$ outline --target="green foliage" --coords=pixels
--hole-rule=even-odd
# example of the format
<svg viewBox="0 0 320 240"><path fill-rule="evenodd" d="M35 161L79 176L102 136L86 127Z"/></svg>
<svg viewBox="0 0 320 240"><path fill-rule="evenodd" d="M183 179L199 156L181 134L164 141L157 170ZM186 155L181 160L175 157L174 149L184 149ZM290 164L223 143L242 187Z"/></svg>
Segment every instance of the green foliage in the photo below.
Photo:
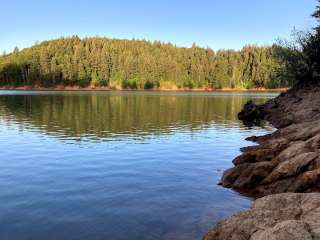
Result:
<svg viewBox="0 0 320 240"><path fill-rule="evenodd" d="M145 82L144 87L145 90L149 90L154 88L154 83L148 80L148 81Z"/></svg>
<svg viewBox="0 0 320 240"><path fill-rule="evenodd" d="M189 80L187 81L183 84L184 89L185 88L192 89L195 87L194 81L193 83L193 80Z"/></svg>
<svg viewBox="0 0 320 240"><path fill-rule="evenodd" d="M135 90L133 89L138 89L138 85L136 80L134 79L132 79L128 80L126 79L122 81L121 87L124 89L130 89Z"/></svg>
<svg viewBox="0 0 320 240"><path fill-rule="evenodd" d="M316 10L313 14L312 16L315 18L316 18L317 22L320 22L320 0L318 0L318 4L316 8ZM317 26L316 28L318 32L320 28L320 26Z"/></svg>
<svg viewBox="0 0 320 240"><path fill-rule="evenodd" d="M46 41L29 48L21 50L16 49L13 53L0 56L0 85L20 86L25 85L50 86L60 85L85 87L90 86L99 87L104 86L121 87L125 89L180 88L240 88L263 87L285 87L290 85L290 79L279 73L285 69L279 58L274 52L274 47L245 46L241 51L223 50L215 52L211 49L198 47L194 44L191 48L180 48L168 43L131 40L120 40L96 37L82 39L74 36L69 38L62 38L50 41Z"/></svg>
<svg viewBox="0 0 320 240"><path fill-rule="evenodd" d="M283 72L286 79L290 77L295 80L295 82L303 83L314 82L320 82L320 25L318 24L315 28L310 31L306 32L295 32L295 40L292 42L284 41L279 44L280 46L276 47L276 51L278 56L282 59L285 67ZM319 3L314 14L311 16L315 17L318 23L320 22L320 0Z"/></svg>

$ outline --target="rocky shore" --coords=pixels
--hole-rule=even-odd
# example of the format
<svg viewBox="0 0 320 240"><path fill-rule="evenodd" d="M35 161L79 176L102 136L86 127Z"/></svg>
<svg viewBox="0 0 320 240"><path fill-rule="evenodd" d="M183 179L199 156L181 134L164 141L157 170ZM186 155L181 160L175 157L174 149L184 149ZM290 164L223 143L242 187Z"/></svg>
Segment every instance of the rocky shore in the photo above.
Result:
<svg viewBox="0 0 320 240"><path fill-rule="evenodd" d="M259 137L254 136L247 139L257 143L257 145L241 149L242 154L233 160L235 167L224 172L221 183L225 187L234 189L242 194L258 198L250 210L238 214L229 219L218 224L204 239L209 240L232 240L299 239L320 239L320 192L320 171L320 84L309 84L307 85L298 85L274 99L261 106L257 106L252 103L247 104L244 110L239 115L243 120L257 122L264 119L274 125L278 130L271 134Z"/></svg>

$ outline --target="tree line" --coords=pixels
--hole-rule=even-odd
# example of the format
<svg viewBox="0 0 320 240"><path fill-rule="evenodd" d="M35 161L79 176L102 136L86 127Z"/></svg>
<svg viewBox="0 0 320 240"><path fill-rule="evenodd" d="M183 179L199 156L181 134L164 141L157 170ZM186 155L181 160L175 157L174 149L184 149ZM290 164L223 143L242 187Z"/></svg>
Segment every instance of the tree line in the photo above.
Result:
<svg viewBox="0 0 320 240"><path fill-rule="evenodd" d="M38 86L47 87L61 85L65 86L96 87L110 87L126 89L182 89L205 88L219 89L226 88L239 88L243 89L258 88L274 88L287 87L293 84L294 79L283 73L287 70L286 62L278 56L279 47L275 45L266 47L254 46L247 46L240 50L220 50L216 52L209 48L202 48L195 45L189 48L178 47L170 43L154 42L142 40L121 40L97 37L80 39L76 36L43 42L22 50L16 48L11 54L5 54L0 57L0 86Z"/></svg>

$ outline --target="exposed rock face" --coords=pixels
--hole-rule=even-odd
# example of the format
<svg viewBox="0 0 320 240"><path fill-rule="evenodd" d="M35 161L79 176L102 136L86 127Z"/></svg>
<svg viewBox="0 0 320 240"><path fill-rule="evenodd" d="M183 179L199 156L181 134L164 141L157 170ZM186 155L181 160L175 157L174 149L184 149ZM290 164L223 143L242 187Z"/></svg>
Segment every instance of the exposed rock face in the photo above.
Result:
<svg viewBox="0 0 320 240"><path fill-rule="evenodd" d="M320 84L309 84L311 85L297 86L289 90L288 92L282 94L278 97L266 103L265 105L261 106L265 114L264 118L278 128L283 128L292 124L296 124L305 122L309 121L320 120Z"/></svg>
<svg viewBox="0 0 320 240"><path fill-rule="evenodd" d="M204 238L204 240L315 240L320 239L320 193L299 194L291 193L284 193L286 194L271 195L257 200L249 210L240 213L232 217L228 220L220 222L213 231L209 232Z"/></svg>
<svg viewBox="0 0 320 240"><path fill-rule="evenodd" d="M270 135L259 137L252 137L247 139L258 143L259 145L240 149L244 153L233 160L235 167L225 171L221 182L223 186L232 188L243 193L258 196L263 196L276 193L291 192L310 192L320 190L320 86L309 86L298 90L294 89L270 101L262 107L266 119L280 129Z"/></svg>

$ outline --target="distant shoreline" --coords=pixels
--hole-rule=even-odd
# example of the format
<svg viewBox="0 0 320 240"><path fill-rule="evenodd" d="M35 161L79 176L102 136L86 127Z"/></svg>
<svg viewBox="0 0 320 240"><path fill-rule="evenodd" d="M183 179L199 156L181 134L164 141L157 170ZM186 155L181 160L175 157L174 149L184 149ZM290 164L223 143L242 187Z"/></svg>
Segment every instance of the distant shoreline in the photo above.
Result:
<svg viewBox="0 0 320 240"><path fill-rule="evenodd" d="M121 91L144 92L286 92L289 88L279 88L275 89L257 88L246 89L234 88L230 88L218 89L206 88L196 89L198 88L190 89L168 89L164 88L152 89L126 89L107 87L86 87L82 88L82 87L67 86L47 87L30 86L12 87L8 86L6 87L0 87L0 91L5 90L38 91Z"/></svg>

